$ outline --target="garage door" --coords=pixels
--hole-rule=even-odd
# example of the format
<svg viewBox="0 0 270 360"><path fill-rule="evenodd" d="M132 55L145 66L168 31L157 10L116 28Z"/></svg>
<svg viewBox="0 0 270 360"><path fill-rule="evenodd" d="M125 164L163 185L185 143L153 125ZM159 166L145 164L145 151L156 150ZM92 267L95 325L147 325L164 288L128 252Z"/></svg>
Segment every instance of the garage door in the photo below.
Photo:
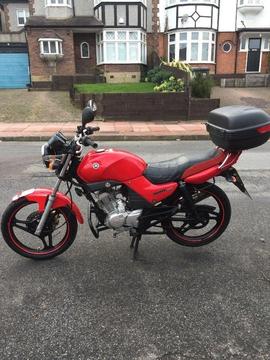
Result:
<svg viewBox="0 0 270 360"><path fill-rule="evenodd" d="M0 88L26 88L26 86L29 82L29 74L28 53L0 53Z"/></svg>

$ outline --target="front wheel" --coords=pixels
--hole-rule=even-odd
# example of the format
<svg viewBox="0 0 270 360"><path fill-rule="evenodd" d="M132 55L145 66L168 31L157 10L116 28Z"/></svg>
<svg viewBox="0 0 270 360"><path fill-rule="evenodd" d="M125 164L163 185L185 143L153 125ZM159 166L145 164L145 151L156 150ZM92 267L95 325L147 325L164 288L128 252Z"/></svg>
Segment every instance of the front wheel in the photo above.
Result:
<svg viewBox="0 0 270 360"><path fill-rule="evenodd" d="M61 254L69 248L75 239L77 232L77 221L75 217L68 207L59 208L51 210L41 235L36 237L35 232L42 215L38 210L38 204L27 200L26 198L22 198L10 204L3 214L1 224L1 230L5 241L10 248L22 256L39 260L51 258Z"/></svg>
<svg viewBox="0 0 270 360"><path fill-rule="evenodd" d="M210 243L220 237L227 227L230 221L231 215L231 208L229 200L223 190L222 190L214 184L206 183L205 184L194 186L190 189L193 200L195 204L195 211L191 212L185 204L184 199L180 196L174 201L173 205L179 205L179 211L171 218L163 222L162 225L168 237L175 242L181 245L192 247L199 247Z"/></svg>

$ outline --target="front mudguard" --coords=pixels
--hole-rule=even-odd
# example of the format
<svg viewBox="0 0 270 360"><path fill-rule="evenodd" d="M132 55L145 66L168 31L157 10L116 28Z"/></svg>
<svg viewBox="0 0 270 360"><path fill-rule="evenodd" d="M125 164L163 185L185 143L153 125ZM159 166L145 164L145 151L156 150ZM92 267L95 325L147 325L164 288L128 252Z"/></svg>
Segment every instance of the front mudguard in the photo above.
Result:
<svg viewBox="0 0 270 360"><path fill-rule="evenodd" d="M44 189L32 189L24 191L19 194L16 195L12 200L12 201L16 201L20 198L24 197L28 200L38 204L39 210L39 212L43 212L45 208L48 198L52 193L52 189L48 189L42 188ZM55 200L52 206L52 209L55 209L63 207L69 207L71 211L72 212L73 212L77 220L80 224L84 224L84 220L82 215L78 207L75 203L71 202L71 199L65 195L59 192L57 192Z"/></svg>

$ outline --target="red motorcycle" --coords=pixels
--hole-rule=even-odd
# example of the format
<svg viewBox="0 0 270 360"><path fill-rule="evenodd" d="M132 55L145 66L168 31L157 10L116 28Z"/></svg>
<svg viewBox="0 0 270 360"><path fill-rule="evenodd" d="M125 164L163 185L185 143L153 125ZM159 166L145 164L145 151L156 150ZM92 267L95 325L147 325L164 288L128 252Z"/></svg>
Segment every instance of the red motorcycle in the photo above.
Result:
<svg viewBox="0 0 270 360"><path fill-rule="evenodd" d="M217 239L224 231L229 223L231 215L230 203L225 193L210 180L218 176L222 176L235 185L243 192L248 194L237 172L233 167L243 150L261 145L270 138L270 117L263 111L255 108L238 106L221 108L211 112L206 126L212 140L218 146L205 153L189 157L183 156L167 161L147 164L143 159L126 151L109 149L97 149L97 144L89 137L100 128L85 126L94 119L96 110L94 102L90 100L82 115L82 125L77 127L76 136L71 140L67 140L59 131L42 148L42 159L47 168L55 170L58 180L53 189L31 189L17 194L3 214L1 228L4 240L15 251L23 256L35 259L47 259L59 255L68 249L74 241L77 231L77 223L83 224L84 220L79 208L72 199L71 189L74 185L77 196L85 196L89 203L87 220L94 237L98 238L101 231L112 229L114 236L123 232L128 232L132 238L131 245L135 259L139 243L143 235L156 235L165 234L177 244L194 247L205 245ZM67 185L66 195L58 192L60 184L64 181ZM82 156L83 146L90 146L95 149Z"/></svg>

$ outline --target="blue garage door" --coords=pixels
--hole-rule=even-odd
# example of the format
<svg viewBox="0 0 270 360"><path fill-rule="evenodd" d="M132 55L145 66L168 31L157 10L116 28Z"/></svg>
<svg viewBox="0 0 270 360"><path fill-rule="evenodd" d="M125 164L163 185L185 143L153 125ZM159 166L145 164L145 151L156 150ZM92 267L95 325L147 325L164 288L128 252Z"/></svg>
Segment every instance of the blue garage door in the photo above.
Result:
<svg viewBox="0 0 270 360"><path fill-rule="evenodd" d="M26 86L29 82L29 72L28 53L0 53L0 88L8 88L6 89L15 88L26 88Z"/></svg>

